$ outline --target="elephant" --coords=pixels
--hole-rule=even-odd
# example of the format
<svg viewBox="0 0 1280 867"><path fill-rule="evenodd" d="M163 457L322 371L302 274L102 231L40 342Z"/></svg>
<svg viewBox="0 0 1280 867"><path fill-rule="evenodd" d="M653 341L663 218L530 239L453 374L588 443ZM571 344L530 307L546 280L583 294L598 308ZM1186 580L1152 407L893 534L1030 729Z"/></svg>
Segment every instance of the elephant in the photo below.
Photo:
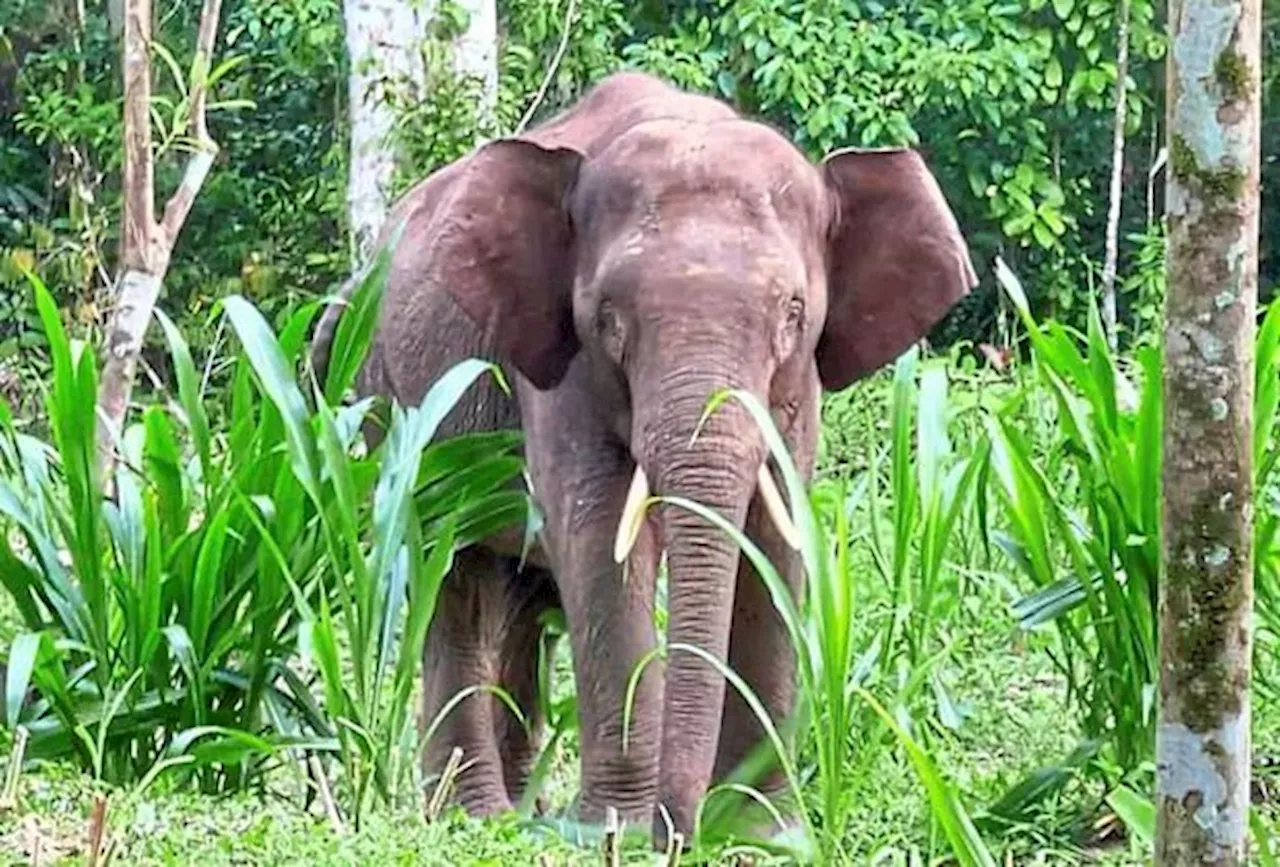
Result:
<svg viewBox="0 0 1280 867"><path fill-rule="evenodd" d="M448 367L471 356L498 361L510 375L511 391L481 381L452 412L442 434L520 428L528 478L543 519L533 552L522 560L522 533L511 532L459 552L441 590L423 654L423 717L430 720L457 691L478 682L501 684L531 715L536 705L539 616L552 607L563 610L571 650L580 724L579 818L598 822L611 806L628 823L648 823L657 845L665 845L668 822L688 840L700 799L762 741L762 727L721 671L697 653L676 651L643 669L624 746L624 703L632 671L658 642L653 618L658 560L666 555L669 645L693 645L737 671L777 721L795 705L795 656L770 596L730 536L690 510L664 504L639 512L650 496L680 496L717 511L764 550L799 597L804 579L792 527L759 428L741 403L729 400L704 420L709 398L726 389L744 389L768 408L802 474L812 477L822 391L841 389L889 362L927 334L978 282L965 239L934 176L916 149L838 149L816 165L778 130L712 97L691 93L646 73L623 71L600 79L568 109L522 134L488 141L417 183L392 207L382 239L401 226L372 342L355 390L413 406ZM540 720L524 726L489 694L474 694L456 707L424 749L425 770L436 773L456 746L468 762L453 795L473 816L509 810L522 794L538 744ZM313 365L322 372L343 304L326 307L313 340Z"/></svg>

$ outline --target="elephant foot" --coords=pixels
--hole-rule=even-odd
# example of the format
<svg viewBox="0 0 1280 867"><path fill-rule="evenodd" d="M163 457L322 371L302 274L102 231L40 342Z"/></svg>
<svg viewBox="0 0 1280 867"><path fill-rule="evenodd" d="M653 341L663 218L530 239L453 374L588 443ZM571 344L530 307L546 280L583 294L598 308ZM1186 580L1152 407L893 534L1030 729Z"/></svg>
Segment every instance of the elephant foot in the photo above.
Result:
<svg viewBox="0 0 1280 867"><path fill-rule="evenodd" d="M470 792L460 791L450 801L461 806L468 816L479 819L493 818L514 811L514 807L505 794L500 796L487 792Z"/></svg>
<svg viewBox="0 0 1280 867"><path fill-rule="evenodd" d="M454 779L451 792L446 790L444 804L460 806L468 816L479 819L492 818L515 811L514 805L494 768L479 763L471 768L467 768ZM426 794L428 806L437 798L440 780L430 781Z"/></svg>

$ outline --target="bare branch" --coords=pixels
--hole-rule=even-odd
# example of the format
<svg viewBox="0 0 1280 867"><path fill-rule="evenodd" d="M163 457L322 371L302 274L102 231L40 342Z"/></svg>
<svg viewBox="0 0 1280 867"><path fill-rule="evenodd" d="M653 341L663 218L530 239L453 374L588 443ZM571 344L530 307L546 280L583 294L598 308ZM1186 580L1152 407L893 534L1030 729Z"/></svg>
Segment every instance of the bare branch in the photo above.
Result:
<svg viewBox="0 0 1280 867"><path fill-rule="evenodd" d="M518 135L524 131L540 105L544 101L552 80L556 74L566 52L571 34L573 19L576 9L577 0L569 0L560 41L557 50L535 97L516 127L513 134Z"/></svg>
<svg viewBox="0 0 1280 867"><path fill-rule="evenodd" d="M106 837L108 810L109 803L107 794L97 793L94 798L87 835L88 850L87 863L91 867L98 867L105 862L104 842Z"/></svg>
<svg viewBox="0 0 1280 867"><path fill-rule="evenodd" d="M194 154L186 166L182 180L178 188L166 204L161 228L164 234L167 245L171 247L176 243L177 237L211 169L219 147L211 140L205 140Z"/></svg>
<svg viewBox="0 0 1280 867"><path fill-rule="evenodd" d="M198 148L188 163L181 184L165 206L162 226L168 245L173 246L195 200L206 179L218 151L218 146L208 133L206 114L207 84L220 14L221 0L204 0L191 74L191 103L189 124L193 129Z"/></svg>
<svg viewBox="0 0 1280 867"><path fill-rule="evenodd" d="M207 85L220 15L221 0L205 0L198 31L196 48L192 66L191 83L191 93L192 99L191 116L195 126L196 137L201 140L208 138L206 123L206 107Z"/></svg>
<svg viewBox="0 0 1280 867"><path fill-rule="evenodd" d="M125 10L124 53L124 162L123 177L124 199L122 241L122 271L133 270L150 271L154 220L154 182L150 109L151 95L149 51L151 36L151 0L128 0Z"/></svg>
<svg viewBox="0 0 1280 867"><path fill-rule="evenodd" d="M338 836L345 836L345 827L340 815L324 770L317 756L312 752L307 759L307 765L318 787L324 809L332 830Z"/></svg>
<svg viewBox="0 0 1280 867"><path fill-rule="evenodd" d="M1117 344L1117 323L1116 284L1118 253L1118 231L1121 214L1122 188L1125 147L1125 128L1127 112L1127 83L1130 0L1120 0L1117 34L1118 50L1117 54L1112 156L1108 213L1106 225L1104 263L1101 276L1102 316L1107 342L1114 349Z"/></svg>
<svg viewBox="0 0 1280 867"><path fill-rule="evenodd" d="M222 0L204 0L191 72L189 126L197 143L179 186L165 206L162 224L156 222L154 196L154 156L151 136L150 43L151 0L126 0L124 41L125 113L124 231L121 260L115 296L105 336L106 356L98 401L101 426L98 439L99 465L104 482L109 479L127 412L141 348L178 235L211 168L219 148L208 134L206 119L206 95Z"/></svg>

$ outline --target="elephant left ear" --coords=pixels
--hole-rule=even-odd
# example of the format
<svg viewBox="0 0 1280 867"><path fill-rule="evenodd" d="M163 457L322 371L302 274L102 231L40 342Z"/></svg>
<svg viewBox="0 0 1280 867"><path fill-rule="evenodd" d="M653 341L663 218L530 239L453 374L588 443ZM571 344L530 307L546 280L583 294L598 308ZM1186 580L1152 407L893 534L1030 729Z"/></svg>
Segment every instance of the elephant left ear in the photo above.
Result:
<svg viewBox="0 0 1280 867"><path fill-rule="evenodd" d="M840 389L896 358L924 335L978 283L965 240L936 181L917 152L909 149L877 150L846 149L830 154L823 163L826 185L836 205L828 240L828 307L826 323L817 348L818 369L826 389Z"/></svg>

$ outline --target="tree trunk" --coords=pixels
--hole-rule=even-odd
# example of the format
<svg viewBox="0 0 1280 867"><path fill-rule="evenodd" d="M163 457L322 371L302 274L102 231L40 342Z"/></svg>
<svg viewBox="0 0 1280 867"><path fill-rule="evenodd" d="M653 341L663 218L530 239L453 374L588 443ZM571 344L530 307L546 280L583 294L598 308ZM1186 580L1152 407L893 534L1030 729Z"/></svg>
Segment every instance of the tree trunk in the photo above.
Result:
<svg viewBox="0 0 1280 867"><path fill-rule="evenodd" d="M433 0L345 0L346 41L351 70L348 85L350 148L347 202L354 265L358 267L366 260L391 204L388 190L396 168L397 155L387 139L397 119L384 94L387 83L407 84L415 93L426 94L428 83L420 47L439 5ZM468 24L453 46L454 68L458 74L475 78L481 83L479 114L482 125L493 120L497 99L497 14L494 0L461 0Z"/></svg>
<svg viewBox="0 0 1280 867"><path fill-rule="evenodd" d="M395 155L386 140L396 120L393 110L386 102L384 88L388 82L409 81L421 93L425 88L425 71L420 50L428 22L436 9L433 0L416 4L407 0L345 0L344 12L350 72L348 84L348 106L350 126L350 144L347 201L354 265L365 262L390 205L388 191L396 165Z"/></svg>
<svg viewBox="0 0 1280 867"><path fill-rule="evenodd" d="M1252 414L1258 230L1260 0L1171 0L1168 81L1169 170L1167 174L1168 278L1165 342L1164 507L1163 535L1165 570L1160 589L1160 718L1157 736L1157 865L1244 865L1246 860L1250 773L1250 673L1252 638Z"/></svg>
<svg viewBox="0 0 1280 867"><path fill-rule="evenodd" d="M107 14L110 34L114 39L122 35L124 27L124 0L107 0Z"/></svg>
<svg viewBox="0 0 1280 867"><path fill-rule="evenodd" d="M1118 46L1117 55L1112 155L1108 216L1106 226L1104 263L1101 280L1103 326L1110 346L1114 349L1117 344L1117 311L1115 287L1118 255L1118 232L1121 213L1127 103L1127 79L1130 6L1130 0L1120 0L1118 12L1117 37Z"/></svg>
<svg viewBox="0 0 1280 867"><path fill-rule="evenodd" d="M481 83L479 114L483 125L493 121L496 107L498 83L497 48L497 17L495 0L461 0L460 5L467 14L467 28L456 40L454 61L455 70L459 75L476 79Z"/></svg>
<svg viewBox="0 0 1280 867"><path fill-rule="evenodd" d="M99 427L99 462L104 482L109 476L127 410L143 339L178 235L216 156L217 146L208 133L205 117L206 85L220 14L221 0L204 0L188 91L190 98L188 121L195 144L180 185L166 205L161 222L155 220L153 160L150 119L150 50L152 9L150 0L126 0L124 8L123 72L124 80L124 206L120 261L114 304L107 324L105 344L106 356L98 398Z"/></svg>

